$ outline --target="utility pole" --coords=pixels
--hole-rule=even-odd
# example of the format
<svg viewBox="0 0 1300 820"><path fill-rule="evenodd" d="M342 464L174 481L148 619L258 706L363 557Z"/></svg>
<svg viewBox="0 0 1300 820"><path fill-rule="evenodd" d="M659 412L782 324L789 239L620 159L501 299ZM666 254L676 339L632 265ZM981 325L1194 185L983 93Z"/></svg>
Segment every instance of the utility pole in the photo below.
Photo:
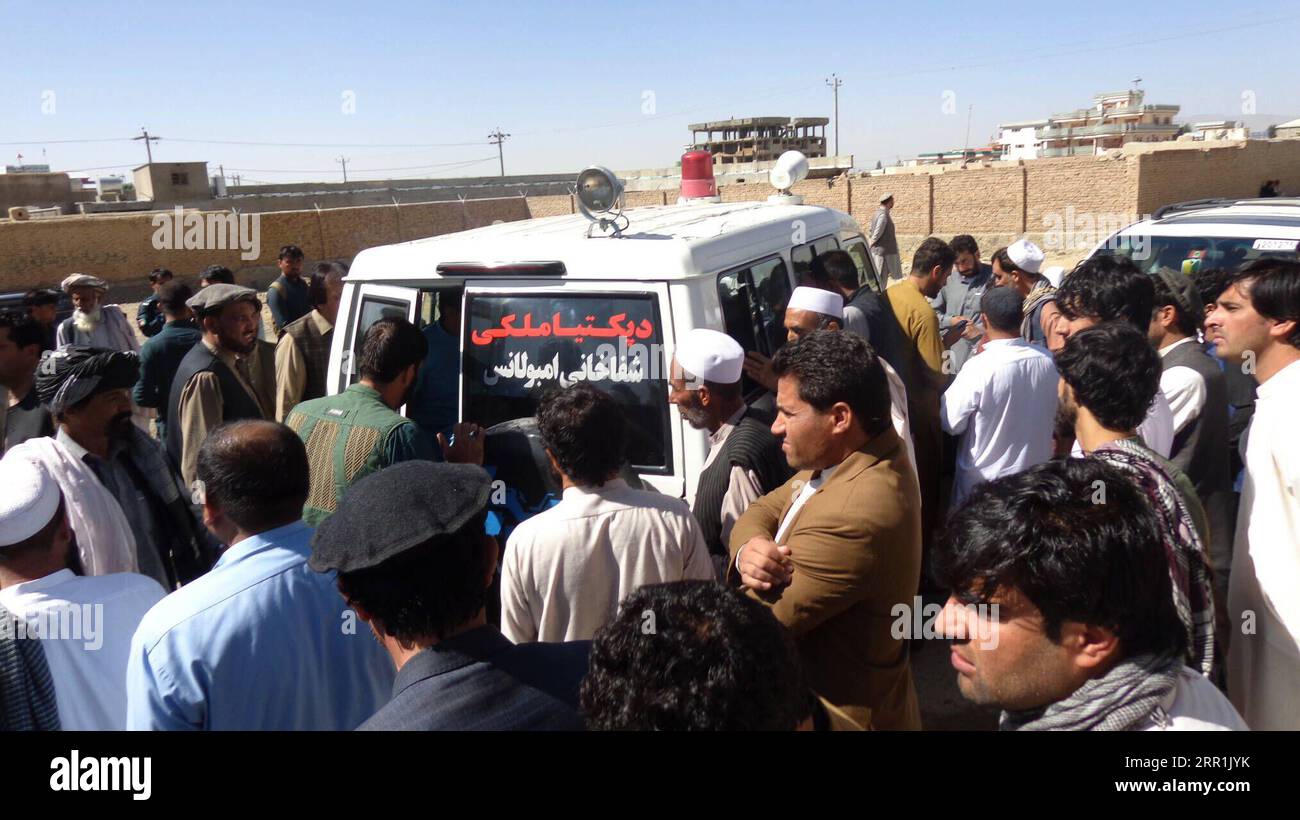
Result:
<svg viewBox="0 0 1300 820"><path fill-rule="evenodd" d="M973 113L973 103L968 108L968 120L965 138L963 145L963 164L967 161L969 150L969 136L971 124L971 117Z"/></svg>
<svg viewBox="0 0 1300 820"><path fill-rule="evenodd" d="M343 181L345 184L347 181L347 175L346 170L348 158L342 156L336 157L336 161L342 165Z"/></svg>
<svg viewBox="0 0 1300 820"><path fill-rule="evenodd" d="M835 155L839 156L839 139L838 94L838 89L844 83L834 72L825 82L828 87L832 87L834 98L834 127Z"/></svg>
<svg viewBox="0 0 1300 820"><path fill-rule="evenodd" d="M507 137L508 139L511 135L507 133L502 133L498 125L495 131L488 135L490 144L496 145L498 149L500 168L500 176L505 177L502 144Z"/></svg>
<svg viewBox="0 0 1300 820"><path fill-rule="evenodd" d="M155 142L162 138L155 136L150 136L146 128L142 127L142 135L132 138L133 141L143 140L147 151L147 162L152 165L151 142Z"/></svg>

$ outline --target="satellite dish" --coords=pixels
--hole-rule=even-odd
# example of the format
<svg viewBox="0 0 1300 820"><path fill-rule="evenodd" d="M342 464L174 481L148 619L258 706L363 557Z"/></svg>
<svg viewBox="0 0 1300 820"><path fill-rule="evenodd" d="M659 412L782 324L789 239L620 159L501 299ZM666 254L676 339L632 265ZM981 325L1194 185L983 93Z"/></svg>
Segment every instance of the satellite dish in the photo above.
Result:
<svg viewBox="0 0 1300 820"><path fill-rule="evenodd" d="M784 153L778 158L769 175L770 183L780 191L785 192L794 185L806 178L809 170L807 158L800 152L791 150Z"/></svg>

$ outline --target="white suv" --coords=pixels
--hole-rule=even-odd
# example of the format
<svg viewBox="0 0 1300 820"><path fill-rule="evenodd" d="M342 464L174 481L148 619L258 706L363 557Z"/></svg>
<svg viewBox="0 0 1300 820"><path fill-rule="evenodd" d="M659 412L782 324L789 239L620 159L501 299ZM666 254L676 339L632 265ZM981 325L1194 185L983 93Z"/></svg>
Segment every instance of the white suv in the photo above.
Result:
<svg viewBox="0 0 1300 820"><path fill-rule="evenodd" d="M1294 261L1300 259L1300 198L1262 198L1258 199L1204 199L1164 206L1149 217L1126 227L1099 244L1090 255L1111 254L1127 256L1147 273L1162 267L1190 274L1202 269L1218 268L1237 269L1262 257L1279 257Z"/></svg>

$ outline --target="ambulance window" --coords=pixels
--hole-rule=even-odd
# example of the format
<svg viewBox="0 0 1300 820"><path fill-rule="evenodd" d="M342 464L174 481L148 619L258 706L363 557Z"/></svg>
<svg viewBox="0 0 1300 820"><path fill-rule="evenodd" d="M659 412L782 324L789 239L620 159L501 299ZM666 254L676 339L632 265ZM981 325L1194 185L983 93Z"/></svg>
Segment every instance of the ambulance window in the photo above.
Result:
<svg viewBox="0 0 1300 820"><path fill-rule="evenodd" d="M784 313L792 291L784 262L778 257L754 265L751 269L759 317L760 329L767 342L767 350L773 353L784 344L786 336L784 324Z"/></svg>
<svg viewBox="0 0 1300 820"><path fill-rule="evenodd" d="M771 257L744 268L723 273L718 278L718 292L726 331L747 351L757 351L770 356L785 343L784 312L792 290L785 262L779 257Z"/></svg>
<svg viewBox="0 0 1300 820"><path fill-rule="evenodd" d="M827 251L839 248L838 241L832 236L826 236L814 240L808 243L794 247L791 251L791 258L795 274L796 283L803 284L803 279L810 269L812 260L818 255Z"/></svg>
<svg viewBox="0 0 1300 820"><path fill-rule="evenodd" d="M540 397L549 389L587 381L612 395L627 413L629 436L626 458L639 473L671 474L667 365L662 359L663 332L656 296L648 293L595 293L469 293L463 345L464 419L488 427L502 422L535 415Z"/></svg>
<svg viewBox="0 0 1300 820"><path fill-rule="evenodd" d="M872 264L865 242L856 238L844 248L852 257L858 272L860 284L870 285L877 293L880 289L879 280Z"/></svg>
<svg viewBox="0 0 1300 820"><path fill-rule="evenodd" d="M349 385L355 383L359 377L357 363L360 359L361 350L367 330L376 322L385 318L394 318L407 319L409 305L402 301L369 296L364 296L360 305L358 322L352 338L352 350L346 368Z"/></svg>

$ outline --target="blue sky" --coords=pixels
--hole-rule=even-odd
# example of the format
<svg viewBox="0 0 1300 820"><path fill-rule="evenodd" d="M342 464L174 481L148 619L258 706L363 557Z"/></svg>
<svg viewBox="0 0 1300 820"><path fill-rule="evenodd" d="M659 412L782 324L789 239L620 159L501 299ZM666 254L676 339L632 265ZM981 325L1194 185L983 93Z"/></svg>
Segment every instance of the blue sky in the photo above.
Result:
<svg viewBox="0 0 1300 820"><path fill-rule="evenodd" d="M494 175L498 166L486 134L498 126L513 136L505 143L507 173L571 172L593 162L620 169L672 165L690 138L687 123L733 116L831 116L829 74L840 75L841 153L854 153L859 166L962 145L971 113L970 143L985 144L999 122L1037 117L1088 105L1092 92L1125 88L1138 75L1150 102L1180 104L1184 115L1242 116L1245 93L1259 123L1300 116L1294 44L1300 40L1300 9L1266 2L1027 2L797 3L456 3L431 2L19 3L0 0L0 46L9 74L0 88L0 157L95 173L126 173L146 155L140 142L54 142L128 137L144 126L165 138L154 147L156 160L204 160L256 181L339 180L338 156L349 158L349 178ZM322 147L232 145L182 140L330 144ZM344 111L349 91L356 108Z"/></svg>

